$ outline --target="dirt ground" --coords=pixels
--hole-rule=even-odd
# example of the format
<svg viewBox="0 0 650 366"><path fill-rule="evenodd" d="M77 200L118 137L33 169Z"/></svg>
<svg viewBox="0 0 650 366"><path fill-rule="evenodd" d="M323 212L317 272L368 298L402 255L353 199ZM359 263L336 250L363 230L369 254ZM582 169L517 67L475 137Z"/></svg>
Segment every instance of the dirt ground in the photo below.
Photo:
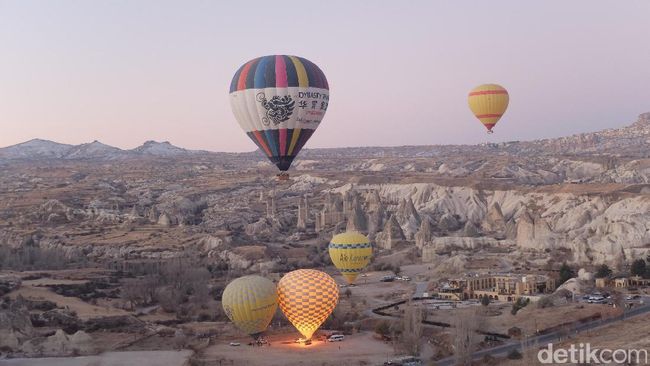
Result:
<svg viewBox="0 0 650 366"><path fill-rule="evenodd" d="M507 334L508 329L514 326L518 327L522 329L523 334L534 334L536 330L541 330L568 322L573 321L600 313L604 318L618 314L617 310L607 305L587 304L570 304L540 309L533 302L521 310L515 315L511 315L512 304L506 303L490 304L490 313L499 315L491 316L486 316L481 319L484 330L498 333ZM447 322L457 314L457 310L429 310L427 320ZM480 313L483 309L479 306L476 306L476 311Z"/></svg>
<svg viewBox="0 0 650 366"><path fill-rule="evenodd" d="M603 348L616 349L646 349L650 354L650 313L636 317L601 328L583 333L560 343L554 344L554 349L564 348L568 350L571 344L590 343L591 347L605 349ZM531 347L531 351L526 354L522 360L500 360L499 365L507 366L536 365L543 365L537 359L537 353L540 346L535 347ZM574 365L571 362L566 365Z"/></svg>
<svg viewBox="0 0 650 366"><path fill-rule="evenodd" d="M30 284L30 281L25 281L19 289L10 293L10 297L14 299L21 294L24 298L34 300L46 300L54 302L60 307L66 307L76 312L78 317L83 320L100 317L123 315L127 315L131 313L109 306L97 306L87 303L76 297L68 297L57 294L44 287L40 287Z"/></svg>
<svg viewBox="0 0 650 366"><path fill-rule="evenodd" d="M180 351L154 351L122 352L109 352L95 356L73 357L26 359L14 359L0 360L0 366L100 366L123 366L127 365L150 366L157 366L161 365L170 366L185 366L193 352L188 350Z"/></svg>
<svg viewBox="0 0 650 366"><path fill-rule="evenodd" d="M331 365L341 366L348 365L378 365L394 357L392 345L378 340L373 337L371 332L363 332L357 334L346 336L344 341L338 342L315 341L308 346L292 342L298 334L270 335L269 340L272 346L256 347L246 345L248 340L244 339L238 340L242 345L237 347L229 346L228 341L206 348L201 356L206 360L210 360L215 364L219 364L219 359L227 365L271 366L316 365L322 366Z"/></svg>

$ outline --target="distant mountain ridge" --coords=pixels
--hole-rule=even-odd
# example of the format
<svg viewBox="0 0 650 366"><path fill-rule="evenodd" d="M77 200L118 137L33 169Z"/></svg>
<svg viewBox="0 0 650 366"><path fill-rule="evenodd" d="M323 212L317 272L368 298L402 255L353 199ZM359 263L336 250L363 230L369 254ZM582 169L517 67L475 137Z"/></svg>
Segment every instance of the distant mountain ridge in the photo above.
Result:
<svg viewBox="0 0 650 366"><path fill-rule="evenodd" d="M381 147L356 147L304 149L299 157L306 159L333 158L344 157L373 158L408 157L417 158L436 157L448 155L479 155L483 154L521 156L560 155L606 155L644 158L650 156L650 112L639 115L638 120L632 124L624 127L555 138L529 141L515 141L474 145L432 145ZM142 145L133 149L125 150L110 146L97 141L78 145L63 144L41 139L34 139L29 141L0 149L0 159L20 159L113 160L149 157L186 157L199 155L210 156L226 154L264 159L264 155L256 151L245 153L212 152L186 149L175 146L168 142L147 141Z"/></svg>
<svg viewBox="0 0 650 366"><path fill-rule="evenodd" d="M143 157L172 157L187 156L208 153L203 151L189 150L174 146L168 141L161 142L151 141L147 141L142 145L133 149L125 150L95 141L78 145L74 145L64 144L42 139L34 139L29 141L0 149L0 158L11 159L23 159L27 160L44 159L87 160L89 159L106 160L116 160Z"/></svg>

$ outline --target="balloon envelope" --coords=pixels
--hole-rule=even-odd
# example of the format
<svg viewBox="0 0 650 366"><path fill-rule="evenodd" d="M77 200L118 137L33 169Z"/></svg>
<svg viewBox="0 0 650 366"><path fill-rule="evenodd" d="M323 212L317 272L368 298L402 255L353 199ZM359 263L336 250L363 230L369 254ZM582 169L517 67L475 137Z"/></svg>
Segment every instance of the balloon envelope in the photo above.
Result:
<svg viewBox="0 0 650 366"><path fill-rule="evenodd" d="M336 267L340 270L342 274L348 283L353 283L361 271L367 266L370 261L372 253L372 245L367 237L360 233L356 232L347 232L336 235L332 238L329 244L328 250L332 261Z"/></svg>
<svg viewBox="0 0 650 366"><path fill-rule="evenodd" d="M327 110L329 99L329 86L324 74L315 64L301 57L284 55L273 55L256 58L244 64L234 75L230 88L230 99L233 112L241 127L259 148L282 171L288 170L293 160L319 125Z"/></svg>
<svg viewBox="0 0 650 366"><path fill-rule="evenodd" d="M222 296L222 305L227 316L239 329L255 337L267 328L277 308L277 295L275 283L265 278L253 275L238 278L229 283L225 289Z"/></svg>
<svg viewBox="0 0 650 366"><path fill-rule="evenodd" d="M480 121L488 130L488 132L492 132L492 129L500 119L507 109L509 101L509 96L507 90L501 86L496 84L483 84L471 90L468 96L468 103L471 110Z"/></svg>
<svg viewBox="0 0 650 366"><path fill-rule="evenodd" d="M298 331L307 339L311 338L314 333L333 311L338 302L339 295L337 283L326 273L310 269L300 269L286 274L278 283L278 299L281 310Z"/></svg>

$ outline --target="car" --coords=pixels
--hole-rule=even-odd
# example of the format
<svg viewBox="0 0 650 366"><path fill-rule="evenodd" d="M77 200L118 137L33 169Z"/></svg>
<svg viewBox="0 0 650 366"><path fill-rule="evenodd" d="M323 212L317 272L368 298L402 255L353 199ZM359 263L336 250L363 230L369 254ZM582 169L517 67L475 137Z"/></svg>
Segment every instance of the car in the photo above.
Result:
<svg viewBox="0 0 650 366"><path fill-rule="evenodd" d="M229 345L232 346L239 346L242 345L238 342L230 342Z"/></svg>
<svg viewBox="0 0 650 366"><path fill-rule="evenodd" d="M384 282L393 282L395 280L395 276L391 276L389 275L387 276L383 276L381 280L379 281Z"/></svg>
<svg viewBox="0 0 650 366"><path fill-rule="evenodd" d="M404 356L406 357L401 357L388 361L384 363L384 366L418 366L422 365L422 361L419 358L411 356Z"/></svg>
<svg viewBox="0 0 650 366"><path fill-rule="evenodd" d="M362 276L360 277L368 277L368 275L364 273L360 275Z"/></svg>
<svg viewBox="0 0 650 366"><path fill-rule="evenodd" d="M327 339L328 342L340 342L344 340L345 338L345 336L341 334L334 334L336 335L332 335L328 338Z"/></svg>
<svg viewBox="0 0 650 366"><path fill-rule="evenodd" d="M401 279L403 281L410 281L411 279L410 277L406 276L402 276Z"/></svg>

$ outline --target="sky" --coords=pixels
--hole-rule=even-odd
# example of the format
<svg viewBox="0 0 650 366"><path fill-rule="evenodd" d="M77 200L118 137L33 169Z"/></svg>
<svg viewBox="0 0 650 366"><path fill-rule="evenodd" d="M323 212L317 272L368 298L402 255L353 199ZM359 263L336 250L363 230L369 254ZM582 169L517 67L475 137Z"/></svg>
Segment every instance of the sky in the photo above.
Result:
<svg viewBox="0 0 650 366"><path fill-rule="evenodd" d="M387 146L459 143L464 144L547 138L622 126L635 121L638 114L650 111L650 0L442 1L307 1L208 1L120 0L66 1L0 0L0 147L38 138L73 144L96 140L122 148L134 148L147 140L168 141L181 147L214 151L250 151L256 148L236 123L227 95L231 78L240 65L253 58L270 54L294 54L318 64L328 78L331 94L327 115L306 147ZM467 92L482 83L498 83L509 89L510 107L490 136L467 108Z"/></svg>

